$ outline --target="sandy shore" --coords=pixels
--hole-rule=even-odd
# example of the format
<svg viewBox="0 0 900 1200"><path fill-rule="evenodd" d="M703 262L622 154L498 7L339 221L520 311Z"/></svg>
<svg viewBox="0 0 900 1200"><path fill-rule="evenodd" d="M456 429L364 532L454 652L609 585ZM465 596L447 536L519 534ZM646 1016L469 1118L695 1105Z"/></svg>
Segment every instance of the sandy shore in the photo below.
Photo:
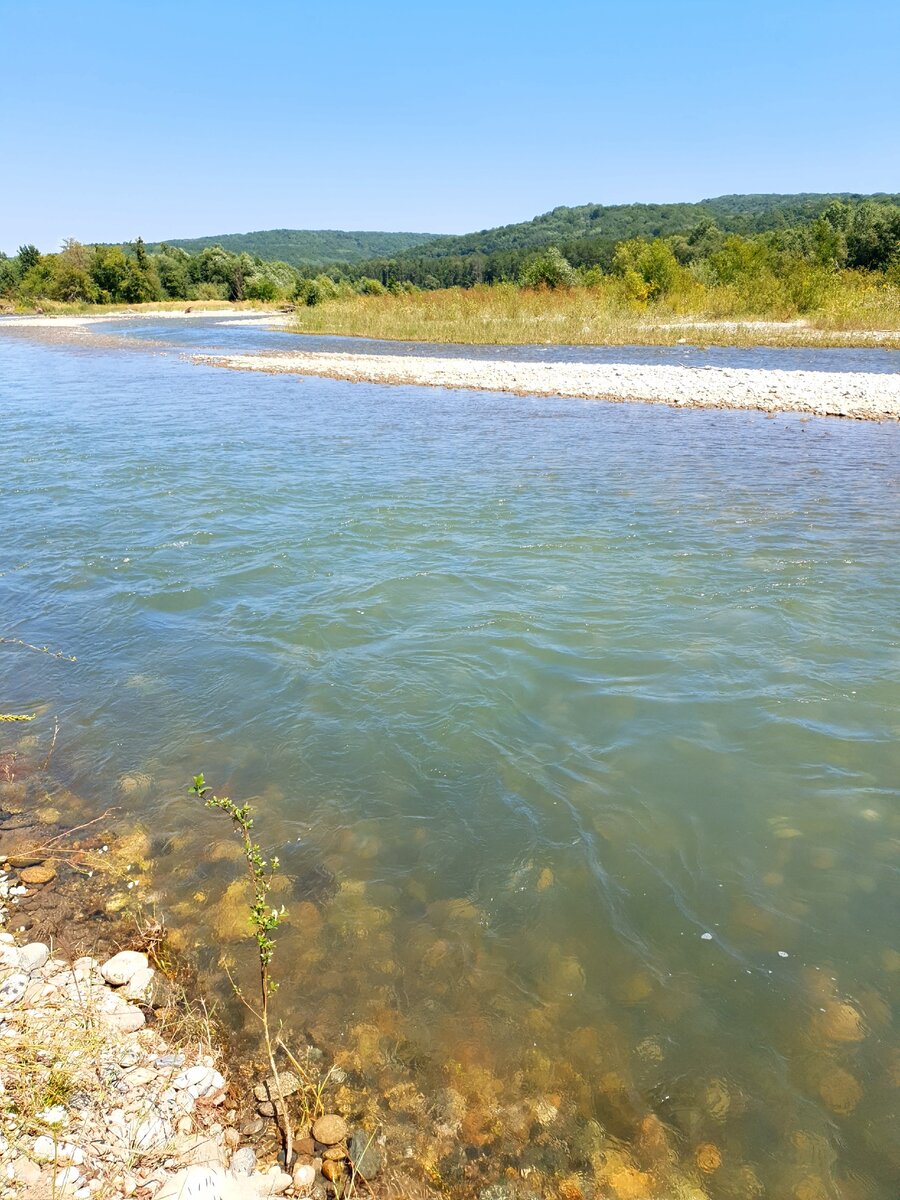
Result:
<svg viewBox="0 0 900 1200"><path fill-rule="evenodd" d="M0 328L73 328L132 319L168 319L175 320L219 317L228 318L222 323L233 324L248 322L255 324L284 323L286 314L260 309L238 309L229 307L218 309L150 309L111 311L100 314L52 315L0 315Z"/></svg>
<svg viewBox="0 0 900 1200"><path fill-rule="evenodd" d="M389 355L365 355L342 353L290 352L217 356L193 355L194 362L233 369L318 376L357 382L430 386L506 392L522 395L660 403L682 407L749 409L850 417L860 419L900 419L900 375L869 373L834 373L737 368L575 363L542 363Z"/></svg>

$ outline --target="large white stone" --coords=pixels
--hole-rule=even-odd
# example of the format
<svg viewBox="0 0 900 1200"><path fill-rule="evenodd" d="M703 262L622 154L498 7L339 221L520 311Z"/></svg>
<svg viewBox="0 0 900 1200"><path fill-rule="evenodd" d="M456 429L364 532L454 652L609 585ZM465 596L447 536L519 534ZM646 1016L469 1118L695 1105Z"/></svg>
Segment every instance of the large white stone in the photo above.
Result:
<svg viewBox="0 0 900 1200"><path fill-rule="evenodd" d="M19 967L23 972L30 973L43 967L49 958L49 948L46 944L39 942L34 942L21 947L18 953Z"/></svg>
<svg viewBox="0 0 900 1200"><path fill-rule="evenodd" d="M105 980L114 986L122 986L128 984L137 971L149 969L149 962L146 954L134 951L121 951L102 965L101 972Z"/></svg>
<svg viewBox="0 0 900 1200"><path fill-rule="evenodd" d="M155 1196L155 1200L245 1200L248 1193L231 1178L219 1169L202 1166L190 1166L169 1177Z"/></svg>
<svg viewBox="0 0 900 1200"><path fill-rule="evenodd" d="M125 995L129 1000L144 1003L149 1002L155 971L152 967L138 968L125 986Z"/></svg>
<svg viewBox="0 0 900 1200"><path fill-rule="evenodd" d="M105 1013L102 1018L107 1025L124 1033L132 1033L142 1028L146 1022L145 1014L138 1008L132 1005L128 1005L124 1008L110 1013Z"/></svg>

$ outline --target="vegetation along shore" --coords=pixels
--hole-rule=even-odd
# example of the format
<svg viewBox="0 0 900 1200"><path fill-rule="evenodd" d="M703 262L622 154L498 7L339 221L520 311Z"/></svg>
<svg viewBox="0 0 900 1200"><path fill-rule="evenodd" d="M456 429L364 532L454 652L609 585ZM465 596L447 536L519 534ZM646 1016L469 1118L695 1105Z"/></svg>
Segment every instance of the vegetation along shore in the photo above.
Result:
<svg viewBox="0 0 900 1200"><path fill-rule="evenodd" d="M71 239L54 255L27 244L13 257L0 256L0 302L10 311L80 309L177 301L296 305L298 331L398 339L494 344L549 343L577 344L672 343L684 338L709 343L900 345L900 203L897 196L771 196L722 197L697 204L560 207L531 221L458 237L323 234L306 231L272 231L226 237L227 246L203 238L182 243L85 246ZM364 257L373 247L392 246L391 257ZM265 259L274 249L291 255L293 261ZM297 248L320 257L299 262Z"/></svg>

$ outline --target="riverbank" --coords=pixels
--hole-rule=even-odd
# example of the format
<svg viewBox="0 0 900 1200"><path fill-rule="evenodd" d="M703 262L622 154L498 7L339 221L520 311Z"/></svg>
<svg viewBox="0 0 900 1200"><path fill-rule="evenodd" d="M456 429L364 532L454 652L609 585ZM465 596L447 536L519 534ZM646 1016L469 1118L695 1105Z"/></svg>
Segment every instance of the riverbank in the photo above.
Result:
<svg viewBox="0 0 900 1200"><path fill-rule="evenodd" d="M252 304L232 304L225 302L192 303L187 305L181 302L176 305L146 305L96 307L71 306L52 312L18 312L0 315L0 328L20 328L57 329L76 328L133 318L148 318L177 320L217 316L230 316L240 320L256 320L275 321L288 314L274 306L269 307Z"/></svg>
<svg viewBox="0 0 900 1200"><path fill-rule="evenodd" d="M393 294L338 296L297 308L295 328L298 333L363 337L385 340L484 345L672 345L676 344L791 347L865 346L900 347L900 288L860 276L846 289L837 289L821 307L810 310L770 303L753 304L729 287L641 303L627 300L615 279L594 287L524 289L508 284Z"/></svg>
<svg viewBox="0 0 900 1200"><path fill-rule="evenodd" d="M459 388L526 395L669 404L677 407L746 409L875 420L900 420L900 376L870 373L843 373L655 365L552 363L336 353L290 352L216 356L193 355L194 362L237 370L321 376L353 382Z"/></svg>
<svg viewBox="0 0 900 1200"><path fill-rule="evenodd" d="M324 1082L307 1071L300 1080L285 1062L280 1068L280 1094L288 1099L294 1131L294 1155L289 1174L276 1159L280 1142L272 1102L278 1087L247 1058L230 1051L231 1032L214 1020L192 974L173 958L165 930L152 915L156 905L133 898L150 884L150 840L139 826L114 820L110 811L71 829L59 824L76 799L56 788L33 756L32 737L0 755L0 1080L4 1119L0 1139L0 1192L5 1200L72 1197L76 1200L179 1200L188 1195L225 1200L282 1195L323 1199L341 1185L348 1196L362 1163L373 1178L381 1168L381 1153L373 1139L323 1106Z"/></svg>

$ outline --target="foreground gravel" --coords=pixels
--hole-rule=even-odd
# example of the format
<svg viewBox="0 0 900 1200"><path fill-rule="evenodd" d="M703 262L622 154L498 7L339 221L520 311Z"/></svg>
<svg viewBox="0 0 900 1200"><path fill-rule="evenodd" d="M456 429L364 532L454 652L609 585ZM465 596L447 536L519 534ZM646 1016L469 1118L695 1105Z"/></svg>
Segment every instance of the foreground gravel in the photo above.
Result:
<svg viewBox="0 0 900 1200"><path fill-rule="evenodd" d="M900 375L861 373L834 373L734 368L566 363L542 363L339 353L289 352L218 356L194 355L192 361L234 369L319 376L358 382L433 386L507 392L524 395L661 403L680 407L750 409L869 419L900 419Z"/></svg>

